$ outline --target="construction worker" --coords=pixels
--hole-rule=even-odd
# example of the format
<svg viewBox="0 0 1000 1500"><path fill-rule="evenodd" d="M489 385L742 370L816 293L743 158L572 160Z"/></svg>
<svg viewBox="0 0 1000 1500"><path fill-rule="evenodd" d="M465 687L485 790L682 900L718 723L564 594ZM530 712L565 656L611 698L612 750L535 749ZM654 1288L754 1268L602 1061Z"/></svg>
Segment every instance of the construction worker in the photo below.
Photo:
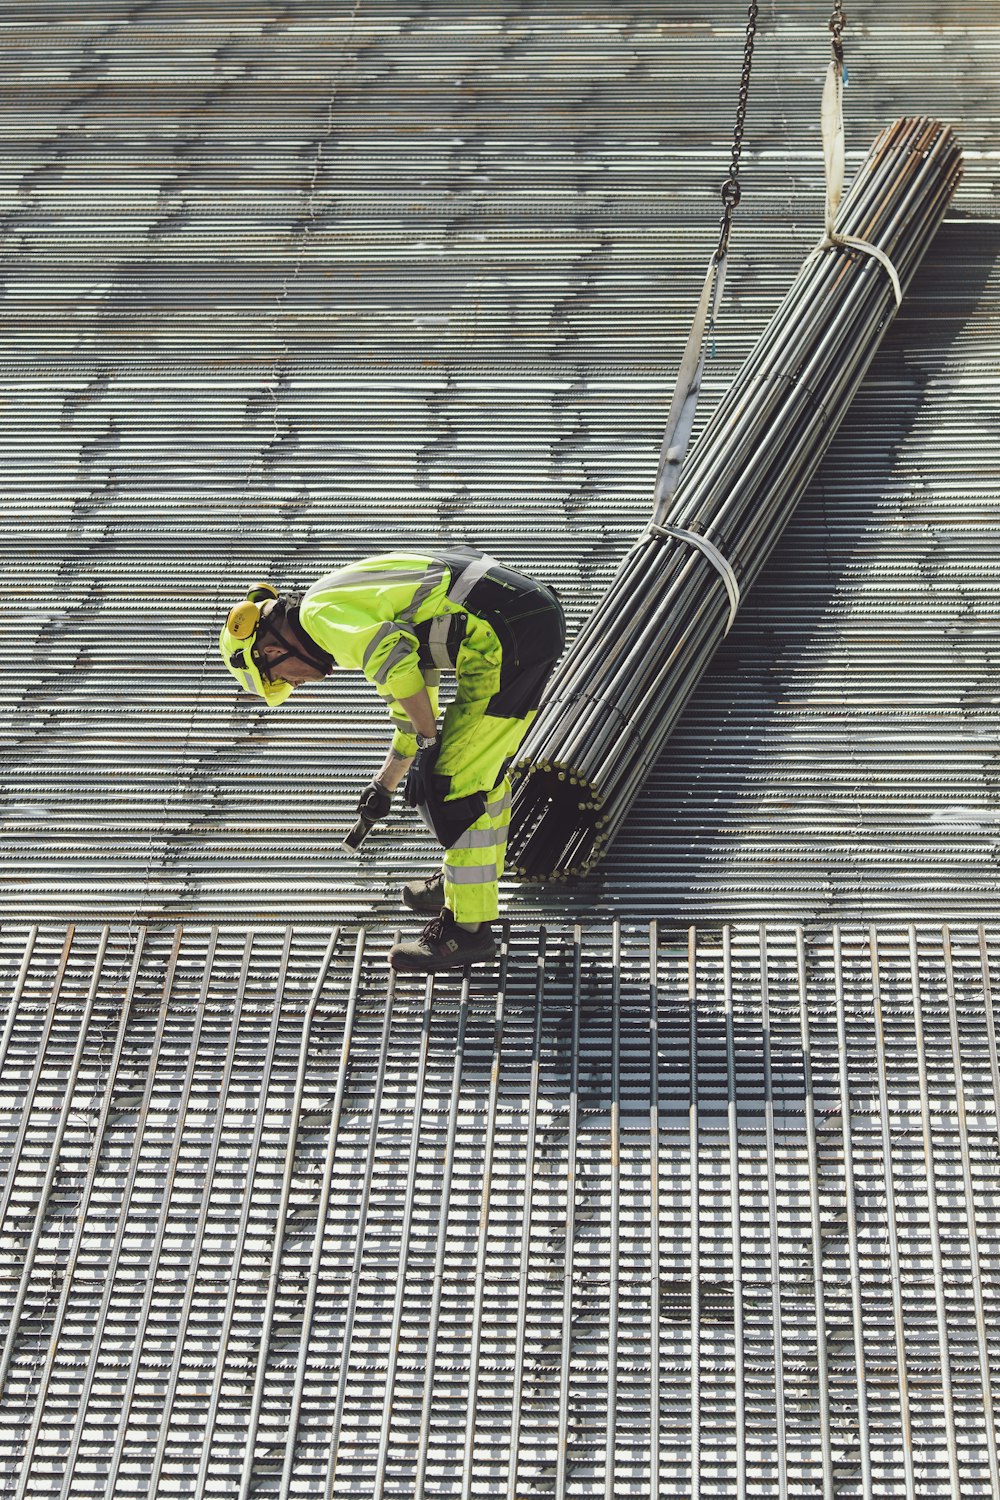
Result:
<svg viewBox="0 0 1000 1500"><path fill-rule="evenodd" d="M384 763L357 803L359 816L370 824L388 815L394 793L405 777L405 801L417 809L446 851L440 872L404 885L401 899L410 910L434 915L417 940L394 945L388 960L397 971L434 972L490 960L496 951L491 924L498 914L498 879L503 870L511 792L507 769L537 711L543 689L564 646L564 614L553 592L470 548L396 551L364 559L323 576L301 597L283 597L267 584L255 588L231 612L219 638L226 667L241 686L273 705L281 704L298 684L321 680L339 669L361 669L387 703L395 731ZM456 691L438 732L438 690L442 670L455 671Z"/></svg>

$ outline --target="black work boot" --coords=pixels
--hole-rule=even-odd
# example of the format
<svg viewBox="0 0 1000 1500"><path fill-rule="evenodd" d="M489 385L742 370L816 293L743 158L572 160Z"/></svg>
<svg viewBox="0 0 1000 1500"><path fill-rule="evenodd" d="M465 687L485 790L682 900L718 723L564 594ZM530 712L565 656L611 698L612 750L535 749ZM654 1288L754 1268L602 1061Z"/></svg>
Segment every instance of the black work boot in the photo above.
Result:
<svg viewBox="0 0 1000 1500"><path fill-rule="evenodd" d="M412 880L403 885L401 893L403 904L412 911L423 914L437 914L442 910L444 903L444 879L443 874L440 870L426 878Z"/></svg>
<svg viewBox="0 0 1000 1500"><path fill-rule="evenodd" d="M389 952L389 964L397 971L415 973L435 973L488 961L495 956L496 948L490 923L482 923L476 931L469 931L457 925L449 911L445 910L424 928L419 939L413 942L396 944Z"/></svg>

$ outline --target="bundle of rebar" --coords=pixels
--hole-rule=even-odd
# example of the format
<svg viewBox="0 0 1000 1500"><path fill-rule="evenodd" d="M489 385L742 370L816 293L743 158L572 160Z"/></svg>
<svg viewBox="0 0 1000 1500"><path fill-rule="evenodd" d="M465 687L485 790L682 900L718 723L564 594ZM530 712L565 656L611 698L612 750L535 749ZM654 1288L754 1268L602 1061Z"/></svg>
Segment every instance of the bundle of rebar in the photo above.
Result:
<svg viewBox="0 0 1000 1500"><path fill-rule="evenodd" d="M961 150L952 131L934 120L898 119L876 139L837 215L835 233L872 245L882 256L826 240L810 254L783 302L688 455L667 515L656 515L647 532L626 556L613 585L555 672L513 772L515 784L508 854L510 870L528 879L579 875L596 865L611 844L732 619L738 602L757 577L847 410L898 307L886 256L905 290L940 224L961 175Z"/></svg>

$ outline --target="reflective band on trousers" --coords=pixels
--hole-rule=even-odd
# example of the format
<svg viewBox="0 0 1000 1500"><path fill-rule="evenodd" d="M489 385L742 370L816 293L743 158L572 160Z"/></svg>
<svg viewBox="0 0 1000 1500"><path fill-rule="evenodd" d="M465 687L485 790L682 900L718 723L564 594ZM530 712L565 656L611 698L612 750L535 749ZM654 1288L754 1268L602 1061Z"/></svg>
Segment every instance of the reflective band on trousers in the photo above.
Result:
<svg viewBox="0 0 1000 1500"><path fill-rule="evenodd" d="M512 795L510 784L506 782L500 796L493 800L487 802L485 812L492 817L496 817L511 805Z"/></svg>
<svg viewBox="0 0 1000 1500"><path fill-rule="evenodd" d="M501 829L491 828L479 828L474 825L459 837L449 848L453 850L460 849L495 849L502 843L506 841L507 830L506 826Z"/></svg>
<svg viewBox="0 0 1000 1500"><path fill-rule="evenodd" d="M496 860L488 864L472 866L466 865L453 865L446 862L443 867L444 878L447 883L458 884L486 884L495 882L497 877Z"/></svg>

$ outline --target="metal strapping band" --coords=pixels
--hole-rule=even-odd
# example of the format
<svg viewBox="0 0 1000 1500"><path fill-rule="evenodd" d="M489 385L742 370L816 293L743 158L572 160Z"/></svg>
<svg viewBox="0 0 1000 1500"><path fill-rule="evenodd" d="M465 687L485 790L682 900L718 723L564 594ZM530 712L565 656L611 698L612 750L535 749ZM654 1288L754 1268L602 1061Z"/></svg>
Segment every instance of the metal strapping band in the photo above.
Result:
<svg viewBox="0 0 1000 1500"><path fill-rule="evenodd" d="M722 578L730 601L730 610L724 634L728 634L736 615L740 602L740 588L734 572L729 562L717 547L703 535L673 525L651 523L648 528L649 534L654 537L669 535L685 541L703 553Z"/></svg>

